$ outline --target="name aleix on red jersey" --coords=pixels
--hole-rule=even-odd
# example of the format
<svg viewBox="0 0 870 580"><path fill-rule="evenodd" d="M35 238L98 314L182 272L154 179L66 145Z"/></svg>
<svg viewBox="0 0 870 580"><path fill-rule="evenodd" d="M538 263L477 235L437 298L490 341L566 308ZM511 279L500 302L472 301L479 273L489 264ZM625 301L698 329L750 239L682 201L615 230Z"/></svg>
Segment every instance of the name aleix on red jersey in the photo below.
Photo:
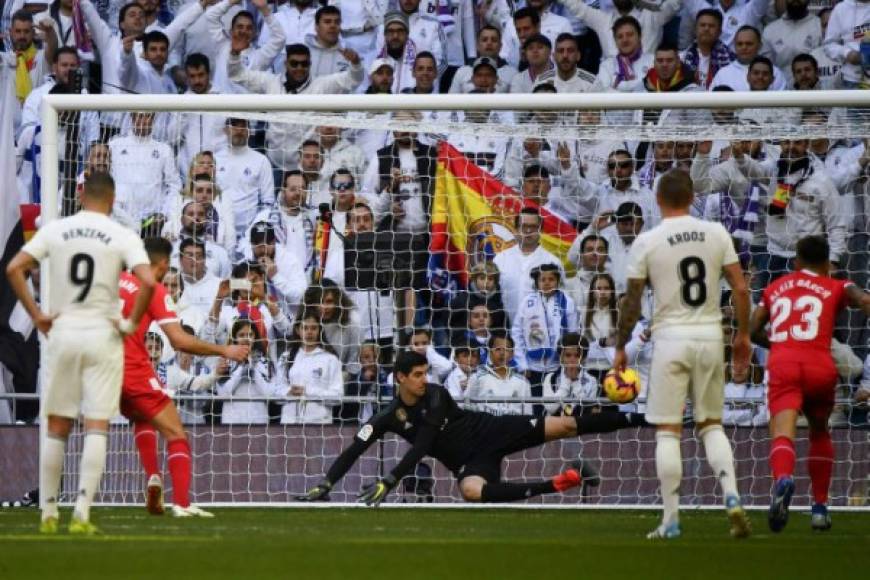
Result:
<svg viewBox="0 0 870 580"><path fill-rule="evenodd" d="M784 293L795 288L801 288L806 289L818 295L823 299L827 299L832 295L831 291L818 284L811 280L803 278L795 279L784 279L771 294L771 299L776 300Z"/></svg>

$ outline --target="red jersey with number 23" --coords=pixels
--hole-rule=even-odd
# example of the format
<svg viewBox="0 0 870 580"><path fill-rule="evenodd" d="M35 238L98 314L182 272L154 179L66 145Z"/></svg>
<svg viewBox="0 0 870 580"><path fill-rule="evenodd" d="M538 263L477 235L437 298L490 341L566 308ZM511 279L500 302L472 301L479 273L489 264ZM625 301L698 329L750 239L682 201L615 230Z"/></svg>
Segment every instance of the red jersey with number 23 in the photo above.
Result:
<svg viewBox="0 0 870 580"><path fill-rule="evenodd" d="M852 282L818 275L805 269L777 279L766 288L763 294L762 303L769 312L769 338L771 345L771 358L776 358L788 352L807 355L807 351L824 351L830 357L831 343L837 315L846 305L846 289Z"/></svg>
<svg viewBox="0 0 870 580"><path fill-rule="evenodd" d="M141 384L147 384L149 379L155 375L145 344L145 336L152 323L165 324L179 320L171 297L164 286L158 283L155 287L152 298L135 332L127 336L124 340L124 389ZM127 272L122 272L119 284L119 293L123 304L122 309L124 317L128 317L132 311L140 288L138 279L133 275Z"/></svg>

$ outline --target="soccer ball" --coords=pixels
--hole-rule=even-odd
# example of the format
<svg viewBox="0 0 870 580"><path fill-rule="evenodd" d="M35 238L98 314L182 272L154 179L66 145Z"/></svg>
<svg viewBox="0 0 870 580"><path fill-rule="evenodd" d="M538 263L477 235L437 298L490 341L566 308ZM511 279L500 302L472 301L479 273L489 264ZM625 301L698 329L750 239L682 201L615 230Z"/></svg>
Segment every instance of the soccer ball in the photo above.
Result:
<svg viewBox="0 0 870 580"><path fill-rule="evenodd" d="M635 369L627 368L617 375L616 369L610 370L605 376L603 383L603 389L605 394L612 402L622 404L629 403L636 399L641 389L640 377Z"/></svg>

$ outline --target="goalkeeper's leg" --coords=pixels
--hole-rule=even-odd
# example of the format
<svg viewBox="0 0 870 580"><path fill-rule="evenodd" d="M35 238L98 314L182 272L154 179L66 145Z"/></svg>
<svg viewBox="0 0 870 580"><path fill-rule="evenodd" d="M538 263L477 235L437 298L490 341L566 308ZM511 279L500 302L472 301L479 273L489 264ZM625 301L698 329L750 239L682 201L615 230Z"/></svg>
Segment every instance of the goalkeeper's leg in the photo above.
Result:
<svg viewBox="0 0 870 580"><path fill-rule="evenodd" d="M549 479L541 481L509 483L500 481L501 458L489 458L472 462L462 467L459 472L459 486L463 499L470 502L501 503L522 500L544 494L563 492L580 485L597 486L600 481L597 472L591 464L580 459L574 462L563 472Z"/></svg>
<svg viewBox="0 0 870 580"><path fill-rule="evenodd" d="M624 412L615 413L608 412L604 413L592 413L575 416L545 417L545 440L549 441L595 433L605 433L624 428L648 426L643 414L630 412Z"/></svg>

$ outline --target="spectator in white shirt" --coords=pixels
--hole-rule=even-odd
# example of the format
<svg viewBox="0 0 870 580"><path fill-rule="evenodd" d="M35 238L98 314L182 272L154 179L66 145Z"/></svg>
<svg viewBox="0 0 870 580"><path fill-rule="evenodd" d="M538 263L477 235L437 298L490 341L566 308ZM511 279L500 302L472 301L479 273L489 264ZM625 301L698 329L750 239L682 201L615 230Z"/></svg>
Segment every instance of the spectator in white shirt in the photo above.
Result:
<svg viewBox="0 0 870 580"><path fill-rule="evenodd" d="M278 16L272 14L266 0L251 1L263 17L264 22L263 31L258 48L253 42L256 33L254 15L246 10L240 10L232 17L229 34L225 31L222 19L230 10L240 4L242 0L222 0L207 10L205 16L211 41L214 45L214 60L213 83L222 93L246 93L245 87L228 80L228 63L233 42L238 47L241 64L244 68L259 71L268 70L281 52L285 45L285 34Z"/></svg>
<svg viewBox="0 0 870 580"><path fill-rule="evenodd" d="M503 304L511 324L519 309L521 300L533 291L531 273L533 269L543 264L556 264L561 271L562 267L558 258L540 245L542 218L538 210L534 208L523 208L516 218L517 244L498 253L493 260L499 270Z"/></svg>
<svg viewBox="0 0 870 580"><path fill-rule="evenodd" d="M608 182L602 186L598 199L598 206L596 212L597 217L615 212L622 203L630 201L639 205L643 211L643 216L648 228L656 222L658 214L654 196L651 190L641 185L635 171L635 162L628 151L619 149L612 152L608 157L607 167L609 176Z"/></svg>
<svg viewBox="0 0 870 580"><path fill-rule="evenodd" d="M341 33L344 45L360 54L365 66L369 66L376 56L377 28L382 23L388 4L387 0L329 0L328 4L340 8L342 17L341 26ZM297 0L297 5L301 2L310 3L310 0Z"/></svg>
<svg viewBox="0 0 870 580"><path fill-rule="evenodd" d="M776 66L786 73L788 77L788 83L791 84L791 65L795 56L802 53L807 53L822 45L823 40L821 24L818 16L810 13L808 8L809 0L786 0L786 14L779 19L768 24L764 29L762 37L763 43L761 54L770 58Z"/></svg>
<svg viewBox="0 0 870 580"><path fill-rule="evenodd" d="M736 0L719 0L713 3L713 7L722 13L723 17L722 41L736 51L736 33L745 26L760 27L768 9L769 0L749 0L745 2L740 2ZM710 7L710 3L705 0L686 0L684 12L692 18L702 10Z"/></svg>
<svg viewBox="0 0 870 580"><path fill-rule="evenodd" d="M180 258L180 241L189 238L197 238L202 239L206 249L206 268L209 273L222 279L229 276L231 266L230 259L225 249L204 235L207 229L208 221L207 209L205 205L196 201L190 200L182 209L180 219L180 229L178 233L178 239L174 245L174 249L172 257L172 263L177 265Z"/></svg>
<svg viewBox="0 0 870 580"><path fill-rule="evenodd" d="M861 44L865 34L870 27L870 3L860 0L842 0L833 7L825 34L824 44L825 54L834 61L842 65L841 73L844 88L857 88L859 83L864 79L864 72L862 64Z"/></svg>
<svg viewBox="0 0 870 580"><path fill-rule="evenodd" d="M40 28L46 40L42 48L35 43L35 30L33 17L31 13L24 10L19 10L13 14L9 31L7 48L14 55L16 63L16 75L13 76L15 84L15 91L19 104L23 104L33 88L40 84L49 72L50 64L53 60L53 54L57 47L56 40L48 23L40 23Z"/></svg>
<svg viewBox="0 0 870 580"><path fill-rule="evenodd" d="M748 108L739 112L738 119L744 121L748 120L760 125L766 125L772 123L783 123L800 124L801 108ZM756 56L751 62L748 68L747 78L750 91L769 91L774 81L774 64L765 56Z"/></svg>
<svg viewBox="0 0 870 580"><path fill-rule="evenodd" d="M314 0L290 0L279 5L275 11L275 18L280 27L287 45L303 42L306 36L314 31L314 21L317 9L314 5ZM262 47L269 43L271 39L271 29L263 26L258 39L258 45ZM279 72L282 68L276 68L274 72ZM282 64L276 61L276 65Z"/></svg>
<svg viewBox="0 0 870 580"><path fill-rule="evenodd" d="M531 386L526 378L510 366L514 351L514 342L510 335L502 331L494 331L490 339L489 346L488 364L480 366L468 380L468 385L465 391L465 402L470 408L496 415L514 414L519 415L528 415L532 413L532 404L521 401L531 399ZM513 399L522 399L517 402L486 402L486 399Z"/></svg>
<svg viewBox="0 0 870 580"><path fill-rule="evenodd" d="M442 26L437 19L427 14L422 14L419 10L421 0L397 0L398 11L406 20L408 27L408 34L416 52L428 51L434 55L438 64L439 72L446 67L446 40ZM385 14L385 26L378 30L379 39L383 38L386 32L386 26L390 13ZM384 43L376 42L379 46Z"/></svg>
<svg viewBox="0 0 870 580"><path fill-rule="evenodd" d="M464 400L469 378L475 373L480 363L480 348L471 345L466 341L453 345L452 352L452 356L455 366L447 377L444 382L444 386L456 401L460 401Z"/></svg>
<svg viewBox="0 0 870 580"><path fill-rule="evenodd" d="M345 168L351 171L357 183L361 182L366 170L368 160L364 151L348 139L345 130L339 127L331 126L318 126L313 137L319 141L321 149L322 165L319 173L326 175L330 175L340 168ZM312 200L312 206L316 207L320 203L327 200Z"/></svg>
<svg viewBox="0 0 870 580"><path fill-rule="evenodd" d="M612 27L612 34L617 50L617 54L602 61L597 77L599 85L608 90L613 90L621 92L636 92L642 89L644 79L649 69L653 67L653 55L643 51L640 23L632 16L623 16L615 20Z"/></svg>
<svg viewBox="0 0 870 580"><path fill-rule="evenodd" d="M278 245L274 228L267 222L253 223L249 236L251 253L254 261L259 264L267 282L269 293L274 295L288 318L293 318L298 309L307 285L307 280L303 266L299 258L289 251L282 245Z"/></svg>
<svg viewBox="0 0 870 580"><path fill-rule="evenodd" d="M279 397L303 397L300 402L288 402L282 406L281 417L281 424L330 424L333 419L332 407L338 403L344 392L342 366L332 347L325 339L318 314L312 310L301 316L294 327L294 333L290 341L294 344L282 358L279 364L279 378L272 394ZM305 396L319 400L313 401L304 401Z"/></svg>
<svg viewBox="0 0 870 580"><path fill-rule="evenodd" d="M178 117L178 159L179 169L185 177L189 176L187 169L197 152L208 150L213 152L224 150L227 146L227 138L225 130L225 118L212 114L181 113ZM211 67L209 59L201 53L192 53L186 57L184 66L188 89L185 94L215 94L219 92L210 81Z"/></svg>
<svg viewBox="0 0 870 580"><path fill-rule="evenodd" d="M549 82L555 87L557 93L576 93L595 92L603 90L594 75L585 70L578 68L581 58L581 53L577 39L573 34L563 33L557 38L553 55L556 67L536 78L536 84Z"/></svg>
<svg viewBox="0 0 870 580"><path fill-rule="evenodd" d="M155 30L144 34L141 40L142 46L141 58L134 53L134 44L137 39L129 36L122 39L123 52L121 56L119 75L121 86L127 92L142 94L176 94L178 89L170 73L166 68L170 48L167 36L162 32Z"/></svg>
<svg viewBox="0 0 870 580"><path fill-rule="evenodd" d="M334 350L340 361L345 372L349 374L357 374L360 370L360 346L362 342L362 333L359 312L351 298L345 293L337 283L329 279L321 279L319 283L311 286L305 291L302 307L319 313L324 336Z"/></svg>
<svg viewBox="0 0 870 580"><path fill-rule="evenodd" d="M824 86L832 88L840 88L842 84L842 77L841 70L843 63L838 59L830 57L827 53L828 48L825 42L827 28L832 14L832 8L826 7L819 11L818 16L820 21L822 32L823 44L810 52L818 64L819 76Z"/></svg>
<svg viewBox="0 0 870 580"><path fill-rule="evenodd" d="M379 52L378 57L373 63L369 73L375 71L374 64L379 63L389 65L393 70L391 93L396 94L400 93L402 89L414 87L413 64L417 53L423 50L417 46L414 40L410 37L408 19L401 11L390 11L384 17L383 33L379 33Z"/></svg>
<svg viewBox="0 0 870 580"><path fill-rule="evenodd" d="M528 65L527 69L517 74L512 78L509 89L510 93L532 93L535 86L537 79L554 68L551 59L552 43L548 37L542 34L536 34L527 38L523 45L523 51Z"/></svg>
<svg viewBox="0 0 870 580"><path fill-rule="evenodd" d="M722 13L714 8L707 8L702 10L697 14L695 26L696 41L682 54L682 60L695 74L695 82L705 90L709 89L717 72L722 68L733 62L736 56L730 48L722 42L721 37L723 21Z"/></svg>
<svg viewBox="0 0 870 580"><path fill-rule="evenodd" d="M308 192L307 205L315 209L322 203L331 203L332 199L330 192L330 175L323 172L324 157L323 148L317 140L309 139L302 143L299 153L299 167L305 180Z"/></svg>
<svg viewBox="0 0 870 580"><path fill-rule="evenodd" d="M622 16L631 16L639 22L644 32L643 37L643 52L652 52L660 44L664 27L677 13L680 8L680 0L666 0L657 5L650 3L636 3L631 0L614 0L613 4L614 10L607 10L591 6L582 0L561 0L563 4L581 20L594 30L601 42L604 58L614 57L619 53L611 33L615 21Z"/></svg>
<svg viewBox="0 0 870 580"><path fill-rule="evenodd" d="M56 84L70 85L74 75L80 65L80 59L75 48L63 47L54 52L54 60L51 65L51 75L45 78L41 78L38 84L34 84L23 104L23 109L21 115L21 121L17 138L26 127L31 126L41 125L41 104L44 97ZM82 128L88 128L89 123L82 123ZM93 112L86 112L84 114L94 116Z"/></svg>
<svg viewBox="0 0 870 580"><path fill-rule="evenodd" d="M266 400L242 401L233 401L231 397L244 398L263 398L271 396L274 390L272 366L265 352L264 343L256 324L248 319L238 319L233 322L229 334L229 344L246 345L251 348L249 358L240 364L221 358L216 367L217 381L216 394L231 398L223 402L221 416L221 424L265 424L269 423L268 406Z"/></svg>
<svg viewBox="0 0 870 580"><path fill-rule="evenodd" d="M633 243L645 226L643 211L640 205L631 201L622 202L613 214L600 216L583 234L584 236L593 233L599 233L608 243L608 252L611 265L610 271L616 283L616 287L620 292L624 291L626 282L626 269L630 250Z"/></svg>
<svg viewBox="0 0 870 580"><path fill-rule="evenodd" d="M167 144L155 140L152 135L154 113L141 113L135 112L130 114L132 135L114 137L109 143L112 161L112 176L115 181L116 191L116 204L134 219L140 220L151 214L162 214L168 201L181 190L181 182L173 152Z"/></svg>
<svg viewBox="0 0 870 580"><path fill-rule="evenodd" d="M584 407L593 407L593 401L599 397L599 384L595 377L588 373L584 368L589 348L588 340L578 333L572 332L563 335L558 347L559 369L544 376L542 381L543 391L543 397L558 397L561 401L543 404L549 415L571 415L583 413Z"/></svg>
<svg viewBox="0 0 870 580"><path fill-rule="evenodd" d="M341 27L341 12L336 6L325 6L318 9L315 15L315 21L314 32L305 35L304 44L309 48L311 56L311 67L310 74L312 78L343 72L349 68L350 64L342 53L340 33Z"/></svg>
<svg viewBox="0 0 870 580"><path fill-rule="evenodd" d="M216 153L215 158L217 169L217 183L233 207L236 233L237 237L242 237L259 211L274 204L275 197L272 167L266 156L248 147L249 128L247 119L227 118L225 128L229 146L223 151Z"/></svg>
<svg viewBox="0 0 870 580"><path fill-rule="evenodd" d="M472 65L466 65L459 68L453 77L449 91L451 93L465 93L476 87L472 82L472 77L477 68L481 58L487 58L492 64L497 76L496 92L507 92L511 80L517 72L516 68L512 66L504 59L499 56L502 48L502 34L499 28L488 24L482 27L478 33L476 44L476 51L477 57Z"/></svg>
<svg viewBox="0 0 870 580"><path fill-rule="evenodd" d="M179 302L185 302L195 314L196 319L204 321L207 317L221 283L221 279L214 275L208 273L206 265L206 248L203 241L192 238L188 238L181 241L179 248L180 271L183 289Z"/></svg>
<svg viewBox="0 0 870 580"><path fill-rule="evenodd" d="M569 250L568 258L577 268L576 275L566 280L565 289L573 299L579 312L585 311L587 300L592 279L596 274L608 272L608 265L609 245L606 238L595 233L584 235L577 235Z"/></svg>
<svg viewBox="0 0 870 580"><path fill-rule="evenodd" d="M615 350L617 326L617 314L616 287L613 277L607 273L600 273L592 277L585 311L582 314L582 331L589 344L589 352L587 360L587 368L599 379L610 369Z"/></svg>
<svg viewBox="0 0 870 580"><path fill-rule="evenodd" d="M762 45L762 36L757 28L750 26L743 26L737 32L734 42L734 50L737 58L727 66L720 69L716 74L711 85L711 89L721 86L727 86L736 91L749 91L750 87L748 81L749 65L761 51ZM785 90L787 86L785 74L774 66L772 90Z"/></svg>

